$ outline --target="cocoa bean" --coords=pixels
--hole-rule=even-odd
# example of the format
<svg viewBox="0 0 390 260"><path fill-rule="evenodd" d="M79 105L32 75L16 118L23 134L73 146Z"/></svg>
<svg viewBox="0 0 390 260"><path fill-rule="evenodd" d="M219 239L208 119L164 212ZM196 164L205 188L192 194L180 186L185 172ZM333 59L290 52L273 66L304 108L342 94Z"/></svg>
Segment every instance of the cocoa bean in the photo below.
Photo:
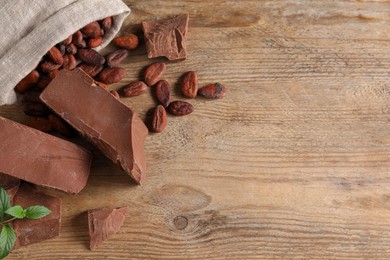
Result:
<svg viewBox="0 0 390 260"><path fill-rule="evenodd" d="M120 67L114 67L110 68L106 68L101 71L98 76L99 80L100 81L106 84L112 84L120 81L123 77L125 73L125 69L124 69Z"/></svg>
<svg viewBox="0 0 390 260"><path fill-rule="evenodd" d="M50 112L49 108L47 106L40 102L35 102L31 103L27 103L25 106L24 112L26 115L33 116L45 116L49 114Z"/></svg>
<svg viewBox="0 0 390 260"><path fill-rule="evenodd" d="M156 97L157 99L161 104L163 106L166 108L169 105L171 93L170 86L168 82L164 80L160 80L156 85L155 90Z"/></svg>
<svg viewBox="0 0 390 260"><path fill-rule="evenodd" d="M93 22L87 25L81 29L81 32L89 38L97 38L101 36L101 28L98 22L96 21Z"/></svg>
<svg viewBox="0 0 390 260"><path fill-rule="evenodd" d="M65 121L53 114L48 115L48 119L54 130L55 130L61 134L68 137L73 136L75 133L74 129L67 123Z"/></svg>
<svg viewBox="0 0 390 260"><path fill-rule="evenodd" d="M193 108L192 104L189 103L184 101L174 101L170 103L167 109L168 109L168 112L174 115L178 116L182 116L187 115L193 112L194 108Z"/></svg>
<svg viewBox="0 0 390 260"><path fill-rule="evenodd" d="M49 132L53 130L53 128L49 120L45 117L28 117L26 123L26 125L41 131L45 132Z"/></svg>
<svg viewBox="0 0 390 260"><path fill-rule="evenodd" d="M103 70L104 66L102 65L92 65L84 63L81 63L79 66L80 68L90 76L93 77L95 77Z"/></svg>
<svg viewBox="0 0 390 260"><path fill-rule="evenodd" d="M112 25L112 17L106 17L106 18L102 20L101 24L102 26L102 30L103 28L106 34L110 29Z"/></svg>
<svg viewBox="0 0 390 260"><path fill-rule="evenodd" d="M120 99L120 97L119 93L115 90L111 90L110 92L115 98Z"/></svg>
<svg viewBox="0 0 390 260"><path fill-rule="evenodd" d="M60 51L57 47L54 46L49 50L47 54L50 59L55 63L61 65L62 65L63 61L63 57Z"/></svg>
<svg viewBox="0 0 390 260"><path fill-rule="evenodd" d="M125 49L132 50L138 47L139 44L139 40L137 36L133 34L130 34L128 35L117 37L113 40L113 44L118 47L121 48Z"/></svg>
<svg viewBox="0 0 390 260"><path fill-rule="evenodd" d="M65 45L61 43L62 44L58 44L57 47L59 50L62 56L65 55L66 51L66 45Z"/></svg>
<svg viewBox="0 0 390 260"><path fill-rule="evenodd" d="M111 67L118 66L123 60L127 58L128 54L129 54L127 50L123 49L120 49L113 52L112 52L106 56L106 62L107 66Z"/></svg>
<svg viewBox="0 0 390 260"><path fill-rule="evenodd" d="M75 68L77 63L76 64L76 60L73 54L65 54L63 57L64 61L62 67L62 69L66 69L71 70Z"/></svg>
<svg viewBox="0 0 390 260"><path fill-rule="evenodd" d="M50 84L51 80L49 77L45 76L41 76L39 81L37 85L41 90L43 90Z"/></svg>
<svg viewBox="0 0 390 260"><path fill-rule="evenodd" d="M72 44L73 35L69 35L71 36L67 36L69 37L67 38L61 42L63 43L61 44L65 45L65 46L70 44L71 42Z"/></svg>
<svg viewBox="0 0 390 260"><path fill-rule="evenodd" d="M109 86L101 82L95 81L97 85L101 87L107 91L111 91L110 90Z"/></svg>
<svg viewBox="0 0 390 260"><path fill-rule="evenodd" d="M77 48L75 44L72 43L66 46L66 52L73 55L76 54L78 49Z"/></svg>
<svg viewBox="0 0 390 260"><path fill-rule="evenodd" d="M146 68L145 73L145 82L148 86L152 86L156 84L160 79L160 78L165 71L166 69L166 64L161 62L159 62L152 64Z"/></svg>
<svg viewBox="0 0 390 260"><path fill-rule="evenodd" d="M102 43L103 39L102 37L98 37L96 38L92 38L87 41L87 47L90 48L94 48L100 46Z"/></svg>
<svg viewBox="0 0 390 260"><path fill-rule="evenodd" d="M122 90L124 96L129 97L137 96L142 94L146 91L148 87L147 86L144 82L140 81L135 81L124 87Z"/></svg>
<svg viewBox="0 0 390 260"><path fill-rule="evenodd" d="M15 88L19 93L23 93L30 89L32 87L39 82L40 76L39 72L35 70L33 70L17 84Z"/></svg>
<svg viewBox="0 0 390 260"><path fill-rule="evenodd" d="M161 105L158 105L155 109L153 115L151 130L158 133L163 131L165 129L167 122L167 116L165 108Z"/></svg>
<svg viewBox="0 0 390 260"><path fill-rule="evenodd" d="M180 88L183 95L189 98L194 98L197 96L198 88L198 82L197 75L194 71L190 71L186 73L185 73L183 77L182 78Z"/></svg>
<svg viewBox="0 0 390 260"><path fill-rule="evenodd" d="M222 84L218 83L213 83L215 84L210 84L206 86L201 88L198 90L198 94L206 98L211 99L216 99L224 97L226 92L225 88Z"/></svg>
<svg viewBox="0 0 390 260"><path fill-rule="evenodd" d="M92 65L101 65L105 63L105 58L96 51L92 49L79 49L77 53L77 58L84 62L85 63Z"/></svg>
<svg viewBox="0 0 390 260"><path fill-rule="evenodd" d="M40 70L41 68L42 72L48 73L53 70L57 70L62 66L61 64L57 64L51 61L42 61L40 65Z"/></svg>

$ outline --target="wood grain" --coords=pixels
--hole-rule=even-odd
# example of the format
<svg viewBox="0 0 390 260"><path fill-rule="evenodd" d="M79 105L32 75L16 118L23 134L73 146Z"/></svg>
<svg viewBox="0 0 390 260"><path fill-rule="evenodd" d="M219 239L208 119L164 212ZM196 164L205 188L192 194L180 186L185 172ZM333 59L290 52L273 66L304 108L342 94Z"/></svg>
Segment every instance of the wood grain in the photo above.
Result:
<svg viewBox="0 0 390 260"><path fill-rule="evenodd" d="M123 33L137 31L142 20L162 18L174 14L189 13L191 17L188 44L188 58L185 62L169 64L166 79L174 86L182 73L189 70L198 71L201 85L217 81L224 83L228 89L227 97L218 101L191 100L196 112L183 118L169 117L167 129L163 133L150 135L147 139L148 179L142 187L135 186L129 178L97 152L92 175L86 188L77 197L51 192L63 198L63 225L61 235L57 238L17 250L8 259L268 259L272 258L339 259L390 259L390 1L352 1L233 0L196 1L126 0L133 12L123 28ZM86 210L106 205L117 206L129 205L129 210L122 230L94 252L89 251ZM126 61L126 77L116 88L138 78L141 69L152 62L146 58L145 48L139 48ZM149 94L123 100L143 117L155 103ZM18 106L0 107L0 115L20 121L23 117ZM176 87L175 98L182 98Z"/></svg>

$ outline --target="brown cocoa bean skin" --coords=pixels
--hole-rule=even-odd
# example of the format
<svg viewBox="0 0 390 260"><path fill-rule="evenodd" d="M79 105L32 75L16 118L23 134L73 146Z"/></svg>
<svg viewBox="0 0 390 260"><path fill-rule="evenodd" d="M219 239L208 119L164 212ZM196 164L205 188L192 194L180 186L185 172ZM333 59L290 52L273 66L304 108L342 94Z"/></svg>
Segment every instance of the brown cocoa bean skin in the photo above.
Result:
<svg viewBox="0 0 390 260"><path fill-rule="evenodd" d="M140 81L135 81L126 86L122 89L123 95L126 97L130 97L137 96L142 94L146 91L148 87L144 82Z"/></svg>
<svg viewBox="0 0 390 260"><path fill-rule="evenodd" d="M154 63L147 67L145 71L145 82L148 86L152 86L156 84L158 82L165 71L167 66L165 65L167 64L160 62L156 62L158 63Z"/></svg>
<svg viewBox="0 0 390 260"><path fill-rule="evenodd" d="M107 33L110 29L112 25L112 17L106 17L106 18L102 20L101 25L102 23L102 28L103 28L105 33Z"/></svg>
<svg viewBox="0 0 390 260"><path fill-rule="evenodd" d="M63 43L61 44L65 45L65 46L70 44L71 42L72 44L73 35L69 35L71 36L67 36L69 37L67 38L61 42Z"/></svg>
<svg viewBox="0 0 390 260"><path fill-rule="evenodd" d="M170 113L173 115L180 116L184 116L189 114L193 112L194 108L193 108L192 104L188 103L189 102L181 101L177 100L170 103L167 109L169 113Z"/></svg>
<svg viewBox="0 0 390 260"><path fill-rule="evenodd" d="M61 134L68 137L73 136L75 133L74 129L70 126L63 120L57 116L53 114L48 115L48 119L54 130L55 130Z"/></svg>
<svg viewBox="0 0 390 260"><path fill-rule="evenodd" d="M41 90L43 90L50 84L51 80L49 77L45 76L41 76L41 77L37 85Z"/></svg>
<svg viewBox="0 0 390 260"><path fill-rule="evenodd" d="M57 47L59 50L62 56L65 55L66 51L66 45L65 45L61 43L62 44L58 44Z"/></svg>
<svg viewBox="0 0 390 260"><path fill-rule="evenodd" d="M41 61L40 67L41 71L47 73L48 73L53 70L57 70L62 66L61 64L57 64L51 61L43 61L42 63Z"/></svg>
<svg viewBox="0 0 390 260"><path fill-rule="evenodd" d="M62 69L66 69L71 70L75 68L77 63L75 58L73 54L66 54L63 56L64 60L62 67Z"/></svg>
<svg viewBox="0 0 390 260"><path fill-rule="evenodd" d="M169 104L171 95L171 92L169 83L165 80L161 80L156 84L155 91L156 97L162 106L166 108Z"/></svg>
<svg viewBox="0 0 390 260"><path fill-rule="evenodd" d="M107 91L111 91L110 90L109 86L101 82L95 81L97 85L101 87Z"/></svg>
<svg viewBox="0 0 390 260"><path fill-rule="evenodd" d="M125 74L125 69L124 69L120 67L114 67L110 68L106 68L101 71L98 76L99 81L100 81L106 84L111 84L119 82L123 77Z"/></svg>
<svg viewBox="0 0 390 260"><path fill-rule="evenodd" d="M47 74L48 78L52 79L51 80L55 78L57 76L58 72L58 70L53 70L48 73Z"/></svg>
<svg viewBox="0 0 390 260"><path fill-rule="evenodd" d="M66 52L70 54L74 54L72 55L76 54L78 49L77 48L75 44L72 43L66 46Z"/></svg>
<svg viewBox="0 0 390 260"><path fill-rule="evenodd" d="M119 93L115 90L111 90L110 92L115 98L120 99L120 97Z"/></svg>
<svg viewBox="0 0 390 260"><path fill-rule="evenodd" d="M83 40L84 40L81 31L77 31L77 32L73 34L72 39L72 43L77 46L80 46L78 45L82 44Z"/></svg>
<svg viewBox="0 0 390 260"><path fill-rule="evenodd" d="M30 89L32 87L39 82L40 76L39 72L35 70L33 70L24 78L17 84L15 88L19 93L23 93Z"/></svg>
<svg viewBox="0 0 390 260"><path fill-rule="evenodd" d="M181 83L180 88L183 95L189 98L194 98L197 96L198 88L198 78L196 72L192 71L188 71L190 72L185 73L181 81Z"/></svg>
<svg viewBox="0 0 390 260"><path fill-rule="evenodd" d="M137 36L133 34L130 34L128 35L116 37L113 41L113 44L118 47L121 48L129 50L132 50L138 47L139 43L139 40Z"/></svg>
<svg viewBox="0 0 390 260"><path fill-rule="evenodd" d="M87 41L87 47L90 48L94 48L100 46L102 43L103 39L102 37L98 37L96 38L92 38Z"/></svg>
<svg viewBox="0 0 390 260"><path fill-rule="evenodd" d="M125 49L120 49L113 52L112 52L106 56L106 62L107 66L112 67L118 66L122 61L128 57L129 52Z"/></svg>
<svg viewBox="0 0 390 260"><path fill-rule="evenodd" d="M23 102L27 103L30 102L41 102L39 98L39 97L42 92L43 91L36 87L34 87L23 93Z"/></svg>
<svg viewBox="0 0 390 260"><path fill-rule="evenodd" d="M158 105L155 109L153 115L151 130L154 132L158 133L162 132L165 128L167 123L167 116L165 108L161 105Z"/></svg>
<svg viewBox="0 0 390 260"><path fill-rule="evenodd" d="M28 117L26 123L26 125L41 131L44 132L49 132L53 130L53 128L51 124L47 118L45 117Z"/></svg>
<svg viewBox="0 0 390 260"><path fill-rule="evenodd" d="M95 77L103 70L104 66L102 65L92 65L84 63L81 63L78 67L80 68L90 76L93 77Z"/></svg>
<svg viewBox="0 0 390 260"><path fill-rule="evenodd" d="M81 32L89 38L97 38L101 36L101 29L100 24L96 21L93 22L87 25L81 29Z"/></svg>
<svg viewBox="0 0 390 260"><path fill-rule="evenodd" d="M40 102L36 102L32 103L28 103L25 105L24 112L26 115L33 116L46 116L50 114L50 111L48 107L42 103Z"/></svg>
<svg viewBox="0 0 390 260"><path fill-rule="evenodd" d="M52 61L57 64L62 65L63 61L63 59L62 55L60 51L57 47L53 46L55 47L53 47L49 50L47 54L48 56L51 60Z"/></svg>
<svg viewBox="0 0 390 260"><path fill-rule="evenodd" d="M219 83L213 83L199 89L198 92L199 95L209 99L216 99L221 98L225 96L226 92L225 86Z"/></svg>
<svg viewBox="0 0 390 260"><path fill-rule="evenodd" d="M101 54L96 51L92 49L79 49L77 53L77 58L81 60L83 62L92 65L102 65L105 63L105 59Z"/></svg>

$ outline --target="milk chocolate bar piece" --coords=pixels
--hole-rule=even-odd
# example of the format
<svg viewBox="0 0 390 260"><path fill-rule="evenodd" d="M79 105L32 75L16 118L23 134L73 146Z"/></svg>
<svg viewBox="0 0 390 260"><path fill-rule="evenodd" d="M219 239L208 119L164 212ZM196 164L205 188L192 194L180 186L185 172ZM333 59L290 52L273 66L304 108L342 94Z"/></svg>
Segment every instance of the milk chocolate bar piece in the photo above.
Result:
<svg viewBox="0 0 390 260"><path fill-rule="evenodd" d="M107 207L88 211L89 237L90 235L90 249L95 250L102 242L106 240L111 236L119 231L124 222L126 212L127 212L128 207L116 208L112 208Z"/></svg>
<svg viewBox="0 0 390 260"><path fill-rule="evenodd" d="M156 21L146 21L142 22L146 47L148 55L148 58L153 58L163 56L167 57L170 61L178 61L186 59L186 45L188 28L189 16L188 14L181 14L183 15L178 15L172 18L164 19Z"/></svg>
<svg viewBox="0 0 390 260"><path fill-rule="evenodd" d="M144 151L144 139L148 133L148 129L140 119L138 115L117 99L112 94L96 84L90 76L80 69L77 68L71 71L67 70L61 70L56 77L43 92L40 97L42 101L61 117L76 129L87 139L100 149L109 159L118 164L138 183L142 183L144 179L146 171L146 167Z"/></svg>
<svg viewBox="0 0 390 260"><path fill-rule="evenodd" d="M0 116L0 172L38 185L58 189L70 193L78 193L85 187L90 171L92 156L90 152L83 148L77 145L53 136L4 118Z"/></svg>
<svg viewBox="0 0 390 260"><path fill-rule="evenodd" d="M10 197L11 203L13 200L13 198L17 191L18 191L20 184L20 180L11 176L1 173L0 174L0 186L4 189L5 189L7 193Z"/></svg>
<svg viewBox="0 0 390 260"><path fill-rule="evenodd" d="M61 199L43 193L32 187L32 186L24 182L20 187L14 198L14 205L19 205L25 208L30 206L41 205L46 207L51 210L52 213L40 219L17 219L12 222L13 227L17 236L14 249L15 248L42 241L59 235L61 223Z"/></svg>

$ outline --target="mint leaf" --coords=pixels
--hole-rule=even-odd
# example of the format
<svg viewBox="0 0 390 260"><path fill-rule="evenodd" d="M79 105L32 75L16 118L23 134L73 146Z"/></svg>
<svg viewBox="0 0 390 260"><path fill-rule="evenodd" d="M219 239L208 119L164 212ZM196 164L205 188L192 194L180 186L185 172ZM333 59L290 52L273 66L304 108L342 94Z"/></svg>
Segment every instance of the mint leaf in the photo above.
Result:
<svg viewBox="0 0 390 260"><path fill-rule="evenodd" d="M48 215L52 212L47 208L43 206L30 206L24 210L25 216L26 217L32 219L38 219Z"/></svg>
<svg viewBox="0 0 390 260"><path fill-rule="evenodd" d="M6 191L4 189L0 187L0 218L3 219L6 210L11 207L10 198Z"/></svg>
<svg viewBox="0 0 390 260"><path fill-rule="evenodd" d="M18 205L14 205L16 206L13 206L9 208L4 212L14 217L20 219L25 217L25 213L22 207Z"/></svg>
<svg viewBox="0 0 390 260"><path fill-rule="evenodd" d="M3 258L9 254L13 247L16 240L16 235L12 227L11 227L7 224L3 226L0 236L0 258Z"/></svg>

